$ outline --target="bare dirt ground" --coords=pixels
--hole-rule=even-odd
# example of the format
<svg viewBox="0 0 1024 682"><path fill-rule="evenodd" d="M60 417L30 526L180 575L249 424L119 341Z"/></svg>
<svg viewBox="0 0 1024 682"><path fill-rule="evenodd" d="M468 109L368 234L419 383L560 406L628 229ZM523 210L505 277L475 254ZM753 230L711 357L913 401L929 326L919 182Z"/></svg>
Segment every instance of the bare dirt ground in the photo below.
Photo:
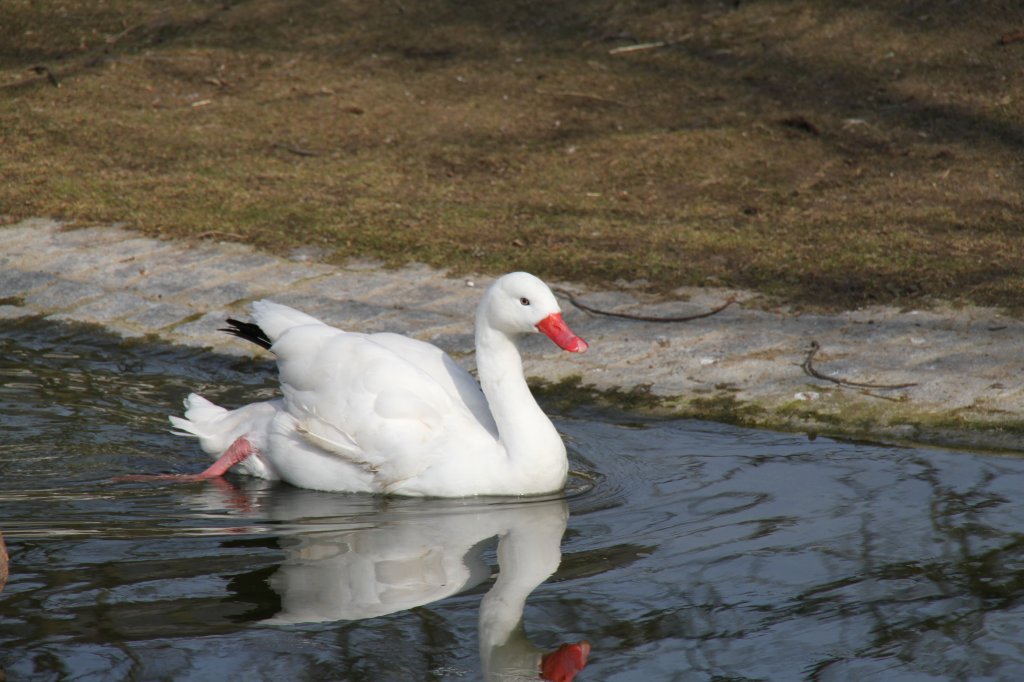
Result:
<svg viewBox="0 0 1024 682"><path fill-rule="evenodd" d="M529 269L547 278L609 287L625 279L664 296L687 284L747 288L796 306L852 309L872 302L920 307L935 298L1022 310L1024 283L1021 230L1024 155L1024 11L1017 2L776 0L759 2L519 2L247 0L167 3L139 0L9 0L0 5L0 210L7 222L49 215L82 225L116 222L164 238L235 240L281 254L300 247L330 263L369 255L393 265L418 261L459 271Z"/></svg>

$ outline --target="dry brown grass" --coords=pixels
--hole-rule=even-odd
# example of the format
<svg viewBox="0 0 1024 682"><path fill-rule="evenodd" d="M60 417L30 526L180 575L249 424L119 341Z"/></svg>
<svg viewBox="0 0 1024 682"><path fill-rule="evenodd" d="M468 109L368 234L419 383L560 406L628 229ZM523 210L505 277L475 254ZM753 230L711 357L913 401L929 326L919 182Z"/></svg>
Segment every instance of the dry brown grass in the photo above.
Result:
<svg viewBox="0 0 1024 682"><path fill-rule="evenodd" d="M462 270L530 269L544 276L604 283L645 279L656 292L705 282L756 289L800 304L845 306L936 297L1021 308L1024 290L1022 225L1024 174L1024 41L999 44L1000 37L1024 27L1018 3L776 1L752 2L408 2L281 0L165 3L139 0L9 0L0 5L0 213L11 219L43 214L88 223L117 220L152 234L183 238L213 232L281 253L302 244L320 247L329 260L371 256L393 264L415 260ZM613 48L653 41L668 42L664 48L610 55ZM30 68L48 68L61 87Z"/></svg>

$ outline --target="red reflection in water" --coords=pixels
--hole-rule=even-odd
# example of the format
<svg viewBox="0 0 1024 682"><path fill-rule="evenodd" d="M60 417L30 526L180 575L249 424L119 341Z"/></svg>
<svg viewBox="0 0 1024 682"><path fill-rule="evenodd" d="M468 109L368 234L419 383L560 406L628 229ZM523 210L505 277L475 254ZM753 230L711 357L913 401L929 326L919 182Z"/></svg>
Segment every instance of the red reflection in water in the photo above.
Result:
<svg viewBox="0 0 1024 682"><path fill-rule="evenodd" d="M2 535L0 533L0 591L2 591L6 583L9 573L9 558Z"/></svg>
<svg viewBox="0 0 1024 682"><path fill-rule="evenodd" d="M586 665L589 654L592 646L586 641L564 644L553 652L546 654L542 657L540 666L542 679L552 682L571 682Z"/></svg>

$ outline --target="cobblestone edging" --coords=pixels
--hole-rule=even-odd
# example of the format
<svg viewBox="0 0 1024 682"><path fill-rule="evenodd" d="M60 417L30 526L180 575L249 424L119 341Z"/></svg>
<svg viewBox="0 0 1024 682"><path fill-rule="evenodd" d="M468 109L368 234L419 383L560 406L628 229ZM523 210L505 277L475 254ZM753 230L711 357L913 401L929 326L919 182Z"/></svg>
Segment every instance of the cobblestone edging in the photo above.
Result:
<svg viewBox="0 0 1024 682"><path fill-rule="evenodd" d="M524 356L528 374L551 382L578 375L584 385L665 413L706 417L763 426L1015 449L1024 425L1024 376L1018 340L1024 338L1024 323L989 309L971 308L906 311L881 306L831 316L763 310L741 304L754 296L740 293L740 303L714 316L686 323L656 324L589 315L565 304L567 322L592 345L584 356L568 356L539 338L530 338ZM363 331L398 331L436 343L472 365L472 317L480 292L491 278L456 279L422 265L387 271L367 263L339 267L269 255L238 244L170 242L147 238L115 226L65 230L53 220L36 219L0 228L0 321L30 316L97 324L126 337L153 335L173 343L206 347L234 355L262 352L216 331L227 315L245 316L247 303L265 297L291 305L341 327ZM734 292L699 288L679 290L679 301L645 303L628 291L587 292L564 284L598 308L647 315L683 315L713 308ZM823 375L863 382L917 385L899 390L851 388L808 376L800 369L812 339L822 345L814 364Z"/></svg>

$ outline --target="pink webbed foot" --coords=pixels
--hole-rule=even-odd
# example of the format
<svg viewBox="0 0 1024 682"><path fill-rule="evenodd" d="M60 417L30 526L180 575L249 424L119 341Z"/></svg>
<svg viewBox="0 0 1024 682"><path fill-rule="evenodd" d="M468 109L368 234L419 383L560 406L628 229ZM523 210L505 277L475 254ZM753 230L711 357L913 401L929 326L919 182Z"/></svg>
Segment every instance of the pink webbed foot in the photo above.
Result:
<svg viewBox="0 0 1024 682"><path fill-rule="evenodd" d="M236 439L222 455L207 469L197 474L151 474L129 475L117 477L113 480L120 482L131 481L170 480L181 482L189 482L218 479L224 476L231 468L245 460L254 454L256 450L246 438L243 436Z"/></svg>

